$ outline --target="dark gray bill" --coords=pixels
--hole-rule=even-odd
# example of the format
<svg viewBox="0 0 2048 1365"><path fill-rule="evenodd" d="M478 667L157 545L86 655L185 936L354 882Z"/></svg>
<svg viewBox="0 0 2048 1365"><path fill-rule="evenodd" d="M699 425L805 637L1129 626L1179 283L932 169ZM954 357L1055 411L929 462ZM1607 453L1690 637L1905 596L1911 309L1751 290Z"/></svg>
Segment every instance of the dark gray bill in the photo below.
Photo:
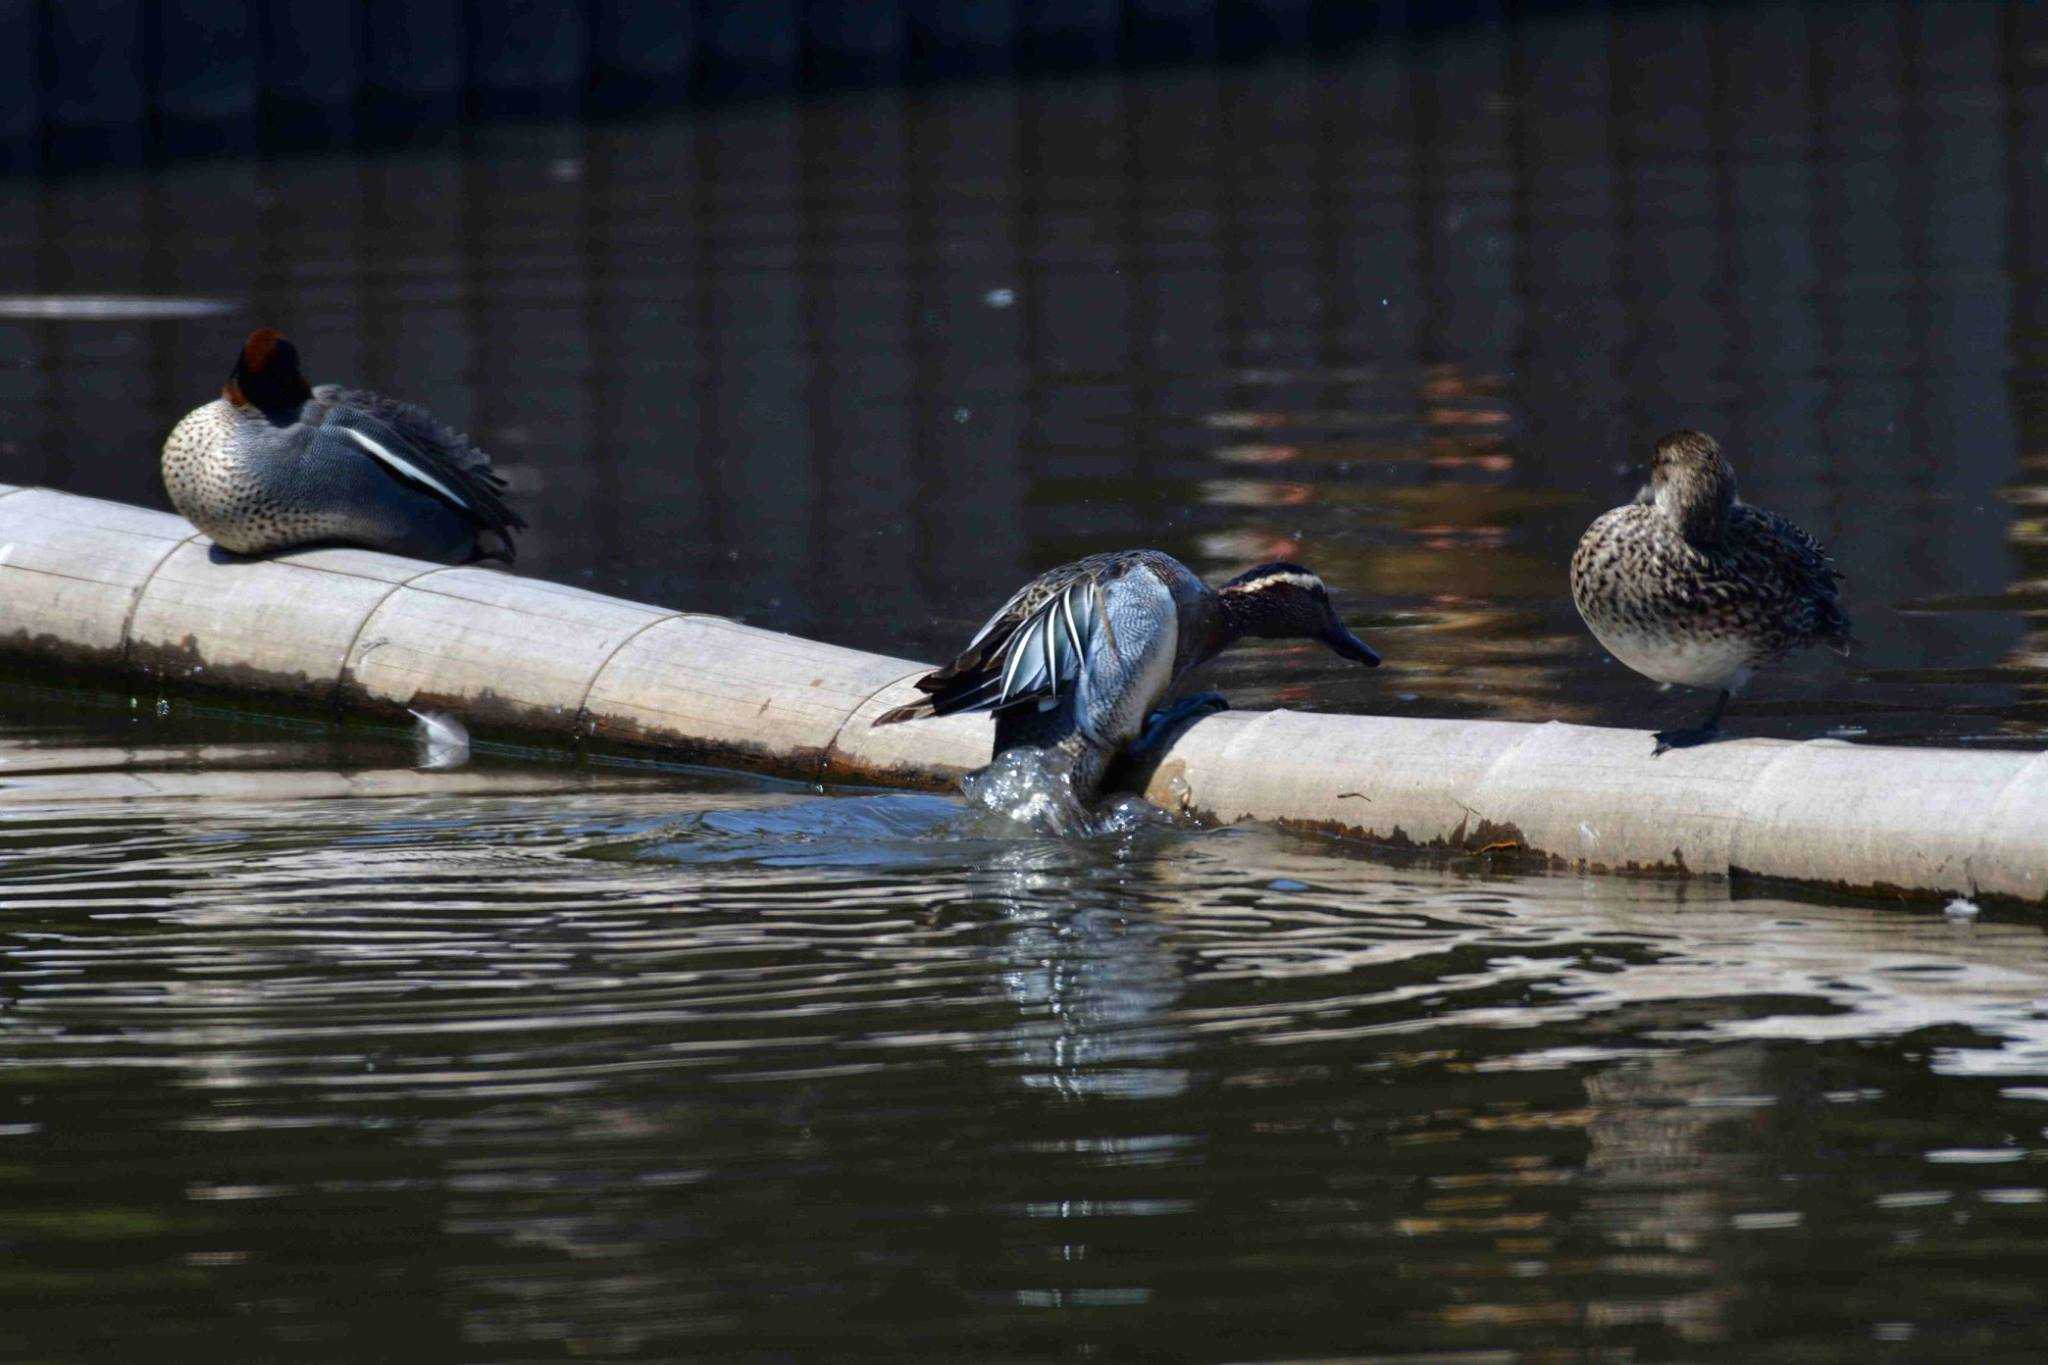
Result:
<svg viewBox="0 0 2048 1365"><path fill-rule="evenodd" d="M1364 664L1369 667L1377 667L1381 661L1379 655L1340 623L1332 622L1325 630L1322 639L1332 650L1341 656Z"/></svg>

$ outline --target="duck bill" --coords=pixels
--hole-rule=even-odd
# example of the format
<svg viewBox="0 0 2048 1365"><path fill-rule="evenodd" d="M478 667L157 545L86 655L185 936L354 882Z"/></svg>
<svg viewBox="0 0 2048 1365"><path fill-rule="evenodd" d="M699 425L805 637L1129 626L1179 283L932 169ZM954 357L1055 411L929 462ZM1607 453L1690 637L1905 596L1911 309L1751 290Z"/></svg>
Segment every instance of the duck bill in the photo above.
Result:
<svg viewBox="0 0 2048 1365"><path fill-rule="evenodd" d="M1345 658L1359 662L1368 667L1376 667L1382 662L1378 654L1341 624L1333 621L1326 628L1321 638L1332 651Z"/></svg>

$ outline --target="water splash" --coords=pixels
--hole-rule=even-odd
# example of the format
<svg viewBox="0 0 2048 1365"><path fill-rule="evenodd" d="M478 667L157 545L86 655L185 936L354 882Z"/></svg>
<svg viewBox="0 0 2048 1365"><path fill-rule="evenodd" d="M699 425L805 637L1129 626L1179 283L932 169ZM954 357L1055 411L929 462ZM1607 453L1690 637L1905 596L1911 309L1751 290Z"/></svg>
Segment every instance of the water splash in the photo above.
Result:
<svg viewBox="0 0 2048 1365"><path fill-rule="evenodd" d="M1107 797L1093 811L1078 799L1068 778L1065 763L1047 750L1022 745L998 755L991 763L961 778L961 788L972 804L1045 834L1083 838L1127 836L1148 828L1191 828L1193 824L1128 793Z"/></svg>

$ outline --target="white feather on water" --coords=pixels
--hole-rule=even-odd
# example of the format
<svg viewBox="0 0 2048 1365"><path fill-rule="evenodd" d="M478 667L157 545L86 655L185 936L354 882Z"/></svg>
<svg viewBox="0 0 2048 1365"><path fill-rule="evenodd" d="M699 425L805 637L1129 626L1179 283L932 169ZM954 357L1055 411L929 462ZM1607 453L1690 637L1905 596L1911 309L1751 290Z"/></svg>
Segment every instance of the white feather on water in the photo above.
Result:
<svg viewBox="0 0 2048 1365"><path fill-rule="evenodd" d="M471 748L470 739L465 727L454 717L445 713L409 710L418 722L415 734L420 756L416 767L425 770L451 770L464 766L469 760Z"/></svg>

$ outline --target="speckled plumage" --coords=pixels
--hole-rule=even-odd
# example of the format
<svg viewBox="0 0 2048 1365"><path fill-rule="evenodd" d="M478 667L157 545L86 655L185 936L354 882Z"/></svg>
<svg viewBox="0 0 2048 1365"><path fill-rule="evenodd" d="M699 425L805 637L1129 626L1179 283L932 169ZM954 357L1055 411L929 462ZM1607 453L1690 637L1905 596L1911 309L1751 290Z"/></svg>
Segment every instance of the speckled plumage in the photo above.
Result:
<svg viewBox="0 0 2048 1365"><path fill-rule="evenodd" d="M503 479L492 471L488 455L415 405L334 384L309 389L297 374L296 357L282 338L252 339L221 397L194 410L176 425L163 447L161 468L167 491L177 510L224 549L247 555L317 544L351 544L422 558L465 561L481 557L513 558L511 531L526 524L502 502Z"/></svg>
<svg viewBox="0 0 2048 1365"><path fill-rule="evenodd" d="M1783 517L1738 501L1734 474L1710 437L1682 431L1660 441L1650 483L1634 503L1603 513L1586 531L1571 561L1571 584L1575 604L1593 634L1618 660L1653 680L1734 693L1758 670L1809 644L1826 642L1846 652L1851 630L1838 597L1838 576L1825 550L1811 536ZM1675 732L1686 742L1698 742L1693 732ZM1703 732L1712 734L1719 707Z"/></svg>
<svg viewBox="0 0 2048 1365"><path fill-rule="evenodd" d="M927 698L878 716L876 725L971 711L995 711L997 754L1025 744L1047 750L1061 760L1077 800L1092 799L1114 755L1141 733L1152 710L1188 672L1242 637L1321 638L1345 656L1376 664L1378 658L1339 623L1320 579L1295 564L1266 564L1212 590L1180 562L1157 550L1100 553L1053 569L1027 584L996 612L956 659L917 681Z"/></svg>

